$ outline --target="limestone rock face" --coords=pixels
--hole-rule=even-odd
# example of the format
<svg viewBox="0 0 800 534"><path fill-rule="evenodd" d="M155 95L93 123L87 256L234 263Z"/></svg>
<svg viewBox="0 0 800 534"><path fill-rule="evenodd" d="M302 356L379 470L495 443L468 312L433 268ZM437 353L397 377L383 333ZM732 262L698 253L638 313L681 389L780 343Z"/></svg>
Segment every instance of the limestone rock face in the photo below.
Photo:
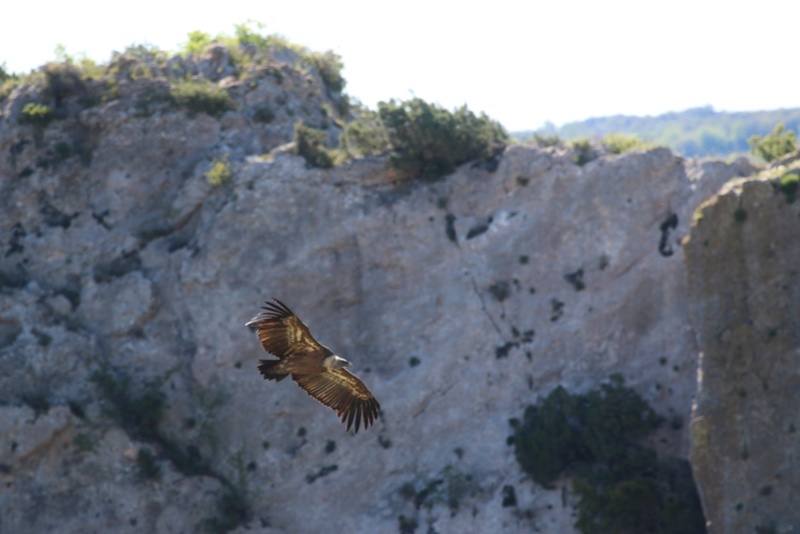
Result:
<svg viewBox="0 0 800 534"><path fill-rule="evenodd" d="M691 427L691 461L711 532L794 532L800 525L800 515L796 497L800 482L794 459L800 443L797 430L800 390L800 210L772 182L762 179L735 181L702 207L685 248L691 297L690 309L701 352L698 392Z"/></svg>
<svg viewBox="0 0 800 534"><path fill-rule="evenodd" d="M569 484L561 492L539 489L522 473L507 441L510 420L557 385L582 393L617 371L670 421L653 441L664 454L689 455L688 420L696 386L698 342L688 310L705 286L690 291L681 244L696 208L731 178L755 172L744 160L730 164L686 161L663 149L601 158L578 167L565 150L510 146L494 172L468 165L438 183L394 184L385 157L366 158L329 170L308 169L303 159L279 150L267 159L260 155L287 141L289 111L304 107L290 91L294 70L281 77L266 71L249 83L228 85L239 107L218 118L158 106L165 87L136 79L120 85L120 98L56 120L40 130L5 119L0 135L0 475L0 532L196 532L204 529L258 532L318 532L325 528L356 532L390 532L416 524L419 531L573 531ZM274 295L284 301L308 323L317 339L348 359L382 405L382 416L373 428L351 436L332 413L290 382L267 383L256 374L257 361L266 356L245 323ZM214 187L205 176L212 160L228 153L233 178ZM769 317L764 343L787 343L794 324ZM262 101L275 102L276 123L256 124L251 117ZM137 104L146 93L157 97L147 114ZM517 506L503 506L507 486L515 490ZM761 217L748 209L747 226ZM758 443L747 442L751 463ZM746 400L756 393L749 381Z"/></svg>
<svg viewBox="0 0 800 534"><path fill-rule="evenodd" d="M158 481L143 480L137 473L136 459L143 445L134 442L119 428L106 428L99 437L87 421L75 417L66 406L53 407L45 414L36 415L32 409L24 407L0 407L0 427L3 439L0 463L4 468L0 475L4 490L1 498L3 514L0 524L4 532L181 532L190 533L196 531L192 517L204 518L207 511L215 506L214 494L221 490L219 481L204 476L186 477L174 472L169 464L157 461L162 473Z"/></svg>

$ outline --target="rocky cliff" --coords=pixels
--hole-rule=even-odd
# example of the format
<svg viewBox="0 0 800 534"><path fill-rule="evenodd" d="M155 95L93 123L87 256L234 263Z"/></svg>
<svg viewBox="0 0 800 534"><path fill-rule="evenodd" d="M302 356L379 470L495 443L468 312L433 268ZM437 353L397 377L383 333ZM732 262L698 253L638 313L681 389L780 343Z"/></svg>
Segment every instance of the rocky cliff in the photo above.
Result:
<svg viewBox="0 0 800 534"><path fill-rule="evenodd" d="M690 408L697 389L697 355L717 359L709 343L737 344L744 356L727 374L707 371L698 404L692 449L706 509L716 521L717 506L733 506L729 491L754 491L752 499L789 501L770 470L745 490L714 473L714 424L707 425L708 446L697 443L703 407L728 387L737 401L755 407L765 390L784 397L790 392L789 366L797 330L786 314L792 309L791 263L772 259L767 273L748 258L777 258L796 235L797 210L764 184L753 184L743 223L731 218L739 193L725 193L694 230L719 234L689 241L712 243L692 253L686 269L682 245L697 207L730 180L755 172L744 159L731 164L684 160L663 149L605 157L577 166L568 150L507 147L494 173L470 164L436 183L396 183L384 157L363 158L329 170L308 169L303 159L277 147L291 139L290 95L276 96L299 71L288 67L280 83L269 71L228 89L236 105L218 117L176 108L165 98L143 111L137 103L148 80L125 80L116 99L73 110L46 124L18 124L23 101L41 99L35 87L21 87L4 102L0 147L0 436L0 529L4 532L183 532L208 531L316 532L326 527L357 532L571 531L574 518L568 481L553 491L537 487L521 470L507 441L510 419L557 385L583 392L617 371L669 421L652 441L661 454L688 457ZM348 359L382 404L381 420L366 432L349 435L333 414L290 383L265 383L255 370L263 349L244 325L272 295L283 300L309 324L317 338ZM753 467L772 442L725 425L737 434L721 438L747 451ZM764 314L748 324L743 296L749 275L769 286L757 299ZM764 373L738 371L762 355L751 342L787 359ZM225 181L208 180L213 162L225 158L231 174ZM269 100L278 119L266 124L253 119L256 109ZM790 416L774 413L786 440L794 439ZM715 309L730 315L727 338L717 324ZM304 81L332 104L321 78ZM740 417L725 396L726 418Z"/></svg>
<svg viewBox="0 0 800 534"><path fill-rule="evenodd" d="M712 532L794 532L800 523L796 497L800 483L794 461L799 442L797 430L800 353L800 211L795 201L800 163L787 158L755 179L733 181L699 210L686 250L691 298L690 310L701 351L698 394L691 427L691 459Z"/></svg>

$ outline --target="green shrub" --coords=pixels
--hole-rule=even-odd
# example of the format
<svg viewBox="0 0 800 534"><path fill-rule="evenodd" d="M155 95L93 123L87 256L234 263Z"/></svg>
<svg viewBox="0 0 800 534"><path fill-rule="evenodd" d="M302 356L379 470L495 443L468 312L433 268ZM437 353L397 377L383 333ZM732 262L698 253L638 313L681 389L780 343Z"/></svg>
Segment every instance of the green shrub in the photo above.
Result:
<svg viewBox="0 0 800 534"><path fill-rule="evenodd" d="M414 502L416 508L424 507L430 509L439 504L447 505L453 513L457 512L463 501L474 494L477 490L477 485L471 475L463 472L452 464L448 464L432 477L422 477L416 480L404 483L399 490L399 494L403 497Z"/></svg>
<svg viewBox="0 0 800 534"><path fill-rule="evenodd" d="M574 151L572 158L577 165L582 166L595 159L597 156L592 146L591 140L587 137L580 137L570 141L568 144L569 148Z"/></svg>
<svg viewBox="0 0 800 534"><path fill-rule="evenodd" d="M392 151L389 162L399 170L429 180L434 180L453 172L458 165L475 160L487 162L496 158L508 142L508 135L500 125L483 114L476 116L464 106L452 112L418 98L403 102L379 102L379 117L387 129Z"/></svg>
<svg viewBox="0 0 800 534"><path fill-rule="evenodd" d="M127 47L122 53L114 52L107 71L110 76L117 79L151 79L159 76L161 68L165 66L169 58L169 54L153 45L147 44L140 44Z"/></svg>
<svg viewBox="0 0 800 534"><path fill-rule="evenodd" d="M544 135L538 133L534 133L532 138L535 145L539 147L546 148L551 147L562 146L563 142L561 138L556 134Z"/></svg>
<svg viewBox="0 0 800 534"><path fill-rule="evenodd" d="M640 150L646 148L647 144L635 136L619 133L608 133L603 139L602 145L609 154L619 155L632 150Z"/></svg>
<svg viewBox="0 0 800 534"><path fill-rule="evenodd" d="M298 121L295 125L294 140L296 152L305 159L308 164L313 167L324 168L331 168L334 164L334 159L330 150L325 147L325 143L326 135L324 131L309 127Z"/></svg>
<svg viewBox="0 0 800 534"><path fill-rule="evenodd" d="M578 461L585 461L588 455L580 440L580 429L568 419L578 412L578 401L562 387L558 386L542 401L535 406L531 405L526 408L522 424L515 429L514 437L515 453L518 461L525 472L532 476L534 481L545 488L552 488L553 481L572 464Z"/></svg>
<svg viewBox="0 0 800 534"><path fill-rule="evenodd" d="M770 162L796 150L797 146L794 132L790 130L784 132L784 123L780 122L774 128L772 132L763 137L758 135L751 136L749 141L751 153L762 158L765 162Z"/></svg>
<svg viewBox="0 0 800 534"><path fill-rule="evenodd" d="M170 93L177 104L191 113L205 113L217 117L233 108L233 103L228 92L213 83L205 80L180 81L170 87Z"/></svg>
<svg viewBox="0 0 800 534"><path fill-rule="evenodd" d="M352 157L363 156L383 152L389 148L389 140L388 133L377 112L358 106L355 112L357 118L346 125L341 140L341 144L348 155Z"/></svg>
<svg viewBox="0 0 800 534"><path fill-rule="evenodd" d="M98 65L95 61L88 57L83 53L76 55L68 54L63 44L57 44L55 50L55 55L56 61L53 63L48 63L45 68L72 68L77 72L82 79L95 78L99 78L103 76L106 70L104 66Z"/></svg>
<svg viewBox="0 0 800 534"><path fill-rule="evenodd" d="M218 501L218 515L200 522L207 532L226 532L246 522L252 516L247 500L246 469L242 451L230 461L236 471L234 480L214 470L195 445L183 445L165 435L159 428L166 409L166 396L160 388L173 371L159 379L143 382L139 388L140 394L136 394L129 375L106 368L94 372L91 378L102 394L106 413L115 418L117 422L131 437L148 443L148 448L141 448L136 459L139 474L145 479L159 479L161 472L158 458L169 460L176 470L186 476L204 476L217 480L222 486ZM203 404L202 396L197 399Z"/></svg>
<svg viewBox="0 0 800 534"><path fill-rule="evenodd" d="M104 370L94 372L90 379L98 386L109 405L109 414L117 418L122 427L133 436L140 439L151 440L155 439L159 436L158 427L163 416L165 408L165 397L156 384L150 382L140 396L133 396L130 380L127 375L117 375L109 371Z"/></svg>
<svg viewBox="0 0 800 534"><path fill-rule="evenodd" d="M341 93L345 86L346 82L341 73L344 66L341 57L333 51L329 50L323 53L314 52L307 55L306 58L318 71L326 87L334 93Z"/></svg>
<svg viewBox="0 0 800 534"><path fill-rule="evenodd" d="M351 111L353 107L353 104L349 95L345 94L340 94L336 101L336 108L340 115L341 116L347 116Z"/></svg>
<svg viewBox="0 0 800 534"><path fill-rule="evenodd" d="M48 63L38 70L43 77L42 83L38 84L41 88L45 99L52 104L53 111L57 117L62 118L67 114L76 110L64 105L68 103L76 103L82 108L88 107L93 104L86 85L84 73L80 69L70 62Z"/></svg>
<svg viewBox="0 0 800 534"><path fill-rule="evenodd" d="M181 53L184 57L192 55L199 55L213 40L210 34L204 32L199 30L188 32L186 43L183 44Z"/></svg>
<svg viewBox="0 0 800 534"><path fill-rule="evenodd" d="M152 44L145 43L131 45L125 48L124 55L138 59L144 62L162 65L169 59L170 55L167 51L163 50Z"/></svg>
<svg viewBox="0 0 800 534"><path fill-rule="evenodd" d="M688 462L676 459L659 462L654 451L639 445L640 440L657 427L660 421L650 406L633 390L624 386L624 380L616 374L610 382L584 395L572 395L559 386L537 404L526 409L522 421L512 420L515 454L523 470L542 486L551 487L556 478L565 474L573 477L573 488L578 496L576 528L585 533L632 532L673 533L705 533L705 524Z"/></svg>
<svg viewBox="0 0 800 534"><path fill-rule="evenodd" d="M653 479L635 478L621 482L605 491L600 491L594 486L579 478L574 488L581 497L578 507L578 518L575 525L580 532L601 534L610 533L660 533L658 514L652 513L660 507L660 493Z"/></svg>
<svg viewBox="0 0 800 534"><path fill-rule="evenodd" d="M180 52L184 57L200 55L212 43L225 47L230 55L230 62L237 67L237 77L241 77L245 73L241 70L250 67L254 62L255 58L264 52L270 47L282 46L285 42L287 47L294 46L278 36L265 34L266 25L257 21L250 20L241 24L235 24L233 35L220 33L215 36L199 30L192 31L187 34L187 41L183 43Z"/></svg>
<svg viewBox="0 0 800 534"><path fill-rule="evenodd" d="M54 114L51 108L46 105L32 102L27 104L23 107L19 121L22 124L30 124L41 127L45 126L54 118Z"/></svg>
<svg viewBox="0 0 800 534"><path fill-rule="evenodd" d="M340 158L336 151L325 147L325 141L326 135L324 131L307 126L301 121L297 121L294 126L294 136L295 152L304 158L310 166L322 169L329 169L335 165Z"/></svg>
<svg viewBox="0 0 800 534"><path fill-rule="evenodd" d="M257 21L249 20L247 22L235 25L235 37L239 45L251 46L256 51L263 52L270 45L272 40L270 36L265 34L266 24Z"/></svg>
<svg viewBox="0 0 800 534"><path fill-rule="evenodd" d="M787 203L793 203L796 198L800 184L800 176L796 173L789 173L781 178L779 187L781 192L786 196Z"/></svg>
<svg viewBox="0 0 800 534"><path fill-rule="evenodd" d="M226 155L223 159L214 161L210 169L207 174L207 181L213 186L218 187L230 181L233 175L230 164Z"/></svg>
<svg viewBox="0 0 800 534"><path fill-rule="evenodd" d="M234 469L234 476L223 479L223 487L217 496L217 506L216 515L204 519L200 524L205 532L214 533L226 533L246 523L252 517L252 512L248 504L248 487L247 474L242 450L228 459L229 463Z"/></svg>

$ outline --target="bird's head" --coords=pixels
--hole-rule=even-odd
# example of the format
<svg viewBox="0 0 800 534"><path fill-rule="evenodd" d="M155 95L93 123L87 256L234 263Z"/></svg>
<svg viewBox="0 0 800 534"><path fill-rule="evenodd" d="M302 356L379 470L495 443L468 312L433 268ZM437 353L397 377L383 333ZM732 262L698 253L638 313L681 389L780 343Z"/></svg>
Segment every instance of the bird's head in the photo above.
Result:
<svg viewBox="0 0 800 534"><path fill-rule="evenodd" d="M345 368L351 366L351 363L347 360L336 355L331 355L324 359L323 365L326 369L331 370L341 368Z"/></svg>

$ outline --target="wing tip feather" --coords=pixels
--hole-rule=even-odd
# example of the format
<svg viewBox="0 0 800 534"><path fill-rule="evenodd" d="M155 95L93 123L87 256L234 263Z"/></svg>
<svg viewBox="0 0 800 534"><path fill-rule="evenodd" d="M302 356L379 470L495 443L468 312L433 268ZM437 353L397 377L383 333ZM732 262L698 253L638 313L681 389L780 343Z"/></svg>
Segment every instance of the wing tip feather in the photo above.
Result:
<svg viewBox="0 0 800 534"><path fill-rule="evenodd" d="M288 306L278 299L273 297L272 301L265 301L265 305L262 307L262 311L245 324L246 327L261 328L271 323L278 322L283 319L295 315Z"/></svg>

